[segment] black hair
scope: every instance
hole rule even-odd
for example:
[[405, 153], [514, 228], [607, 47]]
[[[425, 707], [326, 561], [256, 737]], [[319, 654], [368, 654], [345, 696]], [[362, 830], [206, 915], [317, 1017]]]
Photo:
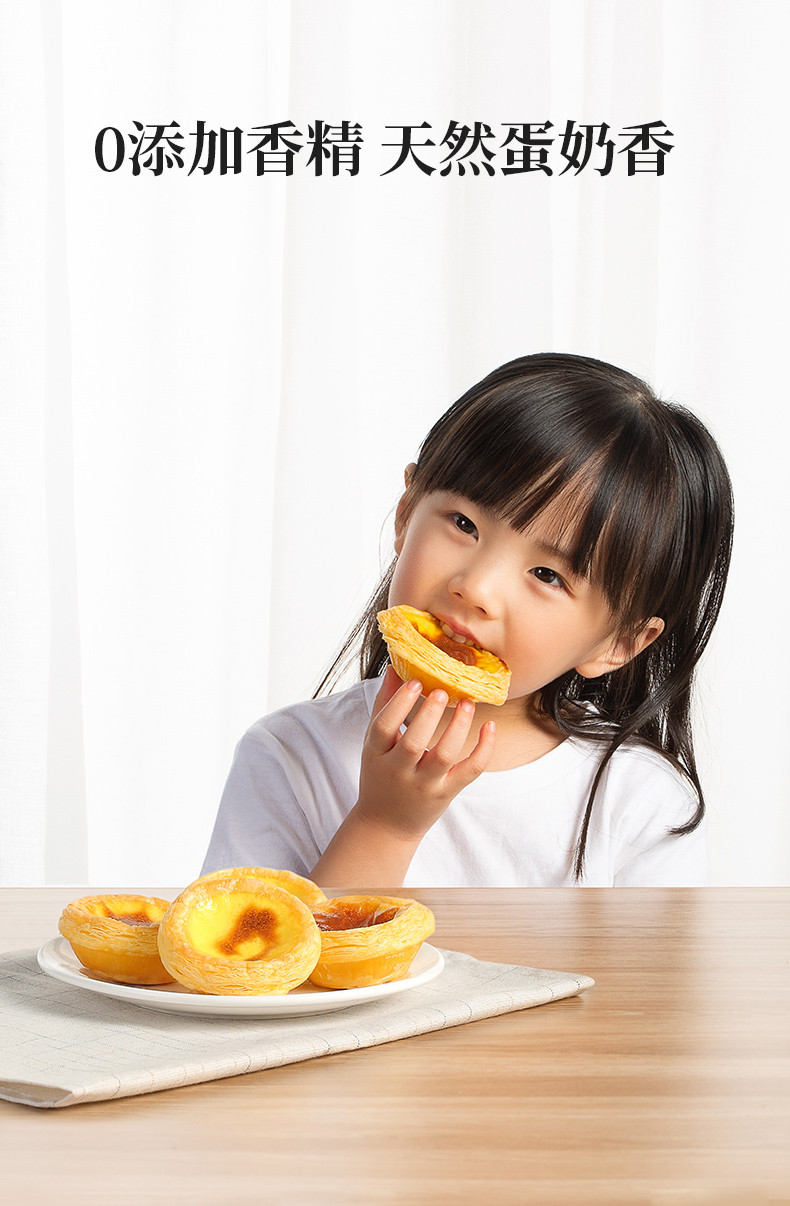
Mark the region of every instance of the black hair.
[[[573, 572], [587, 576], [606, 596], [621, 638], [635, 637], [650, 616], [664, 619], [663, 633], [626, 665], [592, 680], [571, 671], [542, 688], [539, 707], [564, 734], [608, 743], [590, 790], [575, 853], [575, 878], [582, 877], [588, 831], [600, 780], [613, 753], [625, 740], [638, 740], [664, 755], [693, 786], [698, 806], [687, 822], [669, 832], [682, 835], [696, 829], [704, 814], [704, 798], [696, 766], [691, 729], [691, 700], [694, 673], [720, 610], [730, 562], [733, 528], [732, 486], [721, 452], [707, 428], [685, 407], [660, 400], [643, 381], [609, 364], [582, 356], [550, 353], [521, 357], [500, 367], [464, 394], [434, 425], [421, 447], [404, 503], [406, 517], [418, 499], [438, 490], [460, 494], [522, 531], [560, 495], [565, 506], [565, 535], [572, 540]], [[389, 661], [388, 652], [376, 622], [376, 612], [387, 607], [393, 562], [315, 695], [332, 683], [358, 647], [361, 678], [379, 677]]]

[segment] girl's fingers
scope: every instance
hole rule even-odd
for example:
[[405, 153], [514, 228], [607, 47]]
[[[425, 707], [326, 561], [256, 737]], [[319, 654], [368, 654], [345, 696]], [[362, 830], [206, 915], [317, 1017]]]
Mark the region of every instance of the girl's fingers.
[[388, 665], [382, 678], [381, 684], [376, 696], [373, 707], [373, 714], [376, 715], [394, 696], [404, 684], [395, 671], [392, 665]]
[[369, 727], [366, 744], [373, 754], [385, 754], [396, 749], [398, 760], [415, 765], [423, 760], [449, 776], [458, 784], [456, 791], [474, 780], [486, 767], [493, 751], [495, 740], [495, 725], [491, 721], [482, 726], [476, 745], [468, 757], [456, 763], [466, 742], [475, 714], [474, 704], [466, 700], [459, 701], [445, 730], [433, 748], [429, 748], [448, 705], [447, 693], [441, 690], [432, 691], [421, 704], [402, 734], [401, 730], [420, 697], [421, 685], [416, 679], [404, 684], [389, 669], [376, 698], [374, 716]]
[[[395, 682], [387, 681], [389, 670], [377, 695], [374, 707], [374, 715], [369, 727], [367, 739], [374, 752], [384, 752], [392, 748], [400, 739], [400, 729], [417, 701], [421, 691], [421, 684], [414, 679], [405, 684], [392, 672]], [[383, 706], [378, 705], [383, 701]]]
[[398, 747], [399, 753], [413, 761], [419, 760], [424, 754], [434, 736], [438, 724], [443, 716], [448, 703], [447, 693], [442, 690], [433, 690], [426, 698], [399, 741]]
[[494, 750], [496, 730], [495, 722], [489, 720], [481, 728], [476, 745], [468, 757], [455, 765], [451, 772], [452, 779], [457, 792], [470, 784], [486, 769]]
[[470, 700], [461, 700], [456, 706], [450, 721], [441, 737], [426, 757], [447, 771], [457, 762], [467, 738], [475, 713], [475, 706]]

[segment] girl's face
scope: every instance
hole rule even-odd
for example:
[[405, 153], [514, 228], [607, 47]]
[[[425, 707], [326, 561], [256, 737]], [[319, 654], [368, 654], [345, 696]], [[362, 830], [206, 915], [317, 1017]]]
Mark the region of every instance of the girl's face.
[[556, 505], [548, 507], [524, 533], [464, 498], [447, 492], [436, 492], [420, 498], [406, 521], [401, 508], [396, 524], [396, 549], [398, 560], [390, 588], [389, 605], [408, 604], [432, 613], [457, 634], [498, 655], [512, 669], [510, 699], [529, 697], [553, 680], [573, 668], [586, 677], [596, 677], [625, 663], [660, 633], [664, 624], [658, 619], [649, 620], [635, 642], [619, 641], [608, 604], [599, 588], [573, 574], [568, 556], [563, 551]]

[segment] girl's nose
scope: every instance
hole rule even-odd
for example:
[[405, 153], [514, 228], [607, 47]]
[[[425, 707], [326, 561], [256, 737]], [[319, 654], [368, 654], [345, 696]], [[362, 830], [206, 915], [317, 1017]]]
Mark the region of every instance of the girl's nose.
[[448, 584], [451, 594], [469, 607], [480, 611], [490, 616], [496, 612], [498, 595], [500, 591], [499, 580], [501, 575], [496, 565], [487, 560], [482, 559], [467, 565], [452, 576]]

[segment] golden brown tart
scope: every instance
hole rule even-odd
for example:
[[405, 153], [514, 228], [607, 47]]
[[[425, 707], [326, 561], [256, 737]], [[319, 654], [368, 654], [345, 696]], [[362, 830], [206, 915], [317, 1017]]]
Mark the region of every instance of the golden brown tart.
[[177, 897], [162, 919], [159, 929], [159, 949], [162, 962], [175, 979], [196, 992], [225, 995], [285, 994], [308, 978], [321, 952], [321, 936], [308, 906], [290, 891], [250, 876], [228, 875], [195, 881]]
[[151, 897], [118, 894], [84, 897], [73, 901], [64, 909], [59, 921], [59, 931], [69, 942], [77, 958], [84, 967], [118, 982], [143, 985], [167, 983], [173, 978], [163, 965], [158, 951], [158, 930], [161, 919], [170, 905], [170, 901]]
[[447, 692], [451, 707], [463, 699], [500, 705], [507, 699], [511, 675], [507, 666], [494, 654], [476, 646], [455, 641], [445, 633], [439, 620], [430, 614], [406, 605], [399, 605], [378, 613], [377, 618], [380, 630], [386, 642], [392, 664], [402, 680], [416, 679], [421, 682], [426, 695], [432, 690], [441, 688]]
[[416, 900], [381, 896], [355, 895], [331, 899], [312, 912], [321, 933], [321, 950], [319, 959], [309, 978], [312, 983], [322, 988], [343, 989], [373, 985], [404, 978], [423, 942], [435, 930], [434, 916], [430, 910]]
[[195, 883], [205, 883], [218, 879], [233, 877], [253, 878], [290, 892], [311, 908], [320, 904], [326, 900], [325, 893], [312, 881], [293, 872], [286, 870], [257, 867], [241, 867], [215, 871], [200, 877]]

